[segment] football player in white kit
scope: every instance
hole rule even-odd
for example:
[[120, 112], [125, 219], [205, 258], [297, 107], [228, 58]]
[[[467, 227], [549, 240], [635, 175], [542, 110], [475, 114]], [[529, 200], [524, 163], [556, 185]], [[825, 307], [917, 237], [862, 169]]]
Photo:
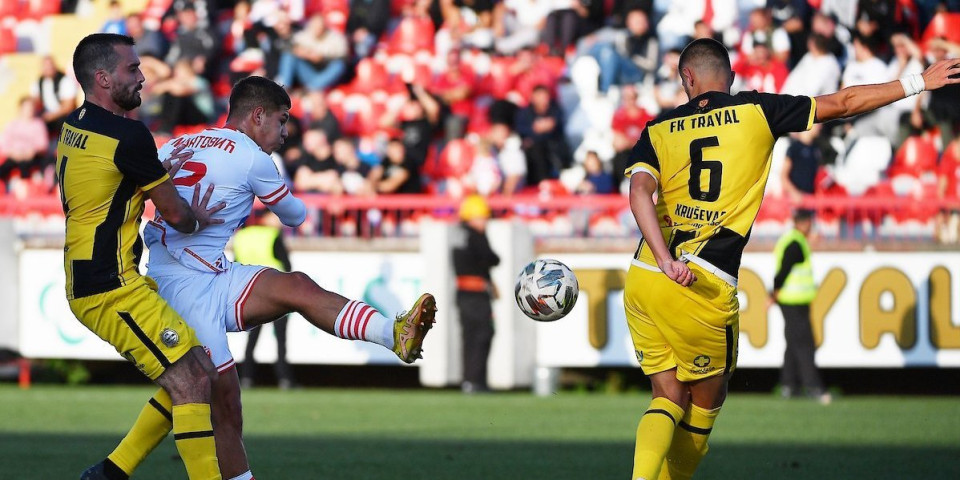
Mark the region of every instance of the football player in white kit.
[[[250, 213], [255, 196], [289, 227], [303, 223], [307, 211], [302, 201], [291, 194], [270, 155], [282, 144], [287, 135], [286, 124], [291, 103], [284, 89], [269, 79], [254, 76], [238, 81], [231, 93], [226, 126], [175, 138], [158, 151], [182, 197], [199, 196], [198, 183], [212, 203], [223, 202], [226, 206], [216, 216], [225, 221], [188, 236], [168, 227], [160, 216], [146, 226], [143, 237], [150, 250], [148, 275], [158, 283], [160, 295], [192, 326], [209, 353], [220, 374], [213, 387], [212, 413], [217, 453], [224, 479], [252, 479], [243, 445], [239, 380], [225, 334], [229, 331], [244, 331], [297, 311], [313, 325], [337, 337], [374, 342], [393, 350], [405, 364], [420, 358], [422, 340], [434, 322], [435, 300], [431, 294], [423, 294], [409, 311], [389, 320], [365, 303], [348, 299], [320, 287], [301, 272], [284, 273], [272, 268], [230, 262], [222, 251], [230, 238]], [[128, 475], [170, 431], [170, 400], [160, 392], [148, 403], [128, 435], [105, 461], [121, 464]]]

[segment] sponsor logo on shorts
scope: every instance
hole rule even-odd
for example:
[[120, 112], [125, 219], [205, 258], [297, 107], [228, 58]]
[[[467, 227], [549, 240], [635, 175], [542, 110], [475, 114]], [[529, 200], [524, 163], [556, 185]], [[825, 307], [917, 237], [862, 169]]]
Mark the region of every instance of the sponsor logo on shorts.
[[161, 342], [166, 346], [171, 348], [177, 346], [180, 340], [177, 332], [169, 328], [165, 328], [161, 333]]
[[693, 359], [693, 364], [698, 368], [691, 369], [691, 372], [697, 374], [706, 374], [712, 371], [717, 369], [717, 367], [710, 367], [711, 359], [709, 356], [703, 355], [699, 355]]
[[643, 361], [644, 355], [642, 351], [638, 350], [635, 351], [638, 363], [642, 363]]

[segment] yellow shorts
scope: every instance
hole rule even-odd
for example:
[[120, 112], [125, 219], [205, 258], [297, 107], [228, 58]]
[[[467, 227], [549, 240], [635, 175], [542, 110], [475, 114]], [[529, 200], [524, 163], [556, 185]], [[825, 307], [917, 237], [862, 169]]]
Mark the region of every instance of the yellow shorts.
[[645, 374], [650, 375], [676, 368], [679, 381], [689, 382], [727, 373], [736, 368], [739, 328], [739, 308], [735, 287], [691, 263], [689, 266], [698, 278], [690, 287], [680, 286], [661, 272], [649, 270], [633, 265], [629, 269], [624, 294], [625, 311], [637, 357]]
[[70, 308], [79, 321], [106, 342], [110, 343], [122, 356], [131, 362], [143, 373], [152, 380], [158, 378], [167, 368], [186, 354], [192, 347], [200, 345], [194, 332], [157, 292], [155, 283], [147, 277], [140, 277], [126, 285], [105, 293], [69, 300]]

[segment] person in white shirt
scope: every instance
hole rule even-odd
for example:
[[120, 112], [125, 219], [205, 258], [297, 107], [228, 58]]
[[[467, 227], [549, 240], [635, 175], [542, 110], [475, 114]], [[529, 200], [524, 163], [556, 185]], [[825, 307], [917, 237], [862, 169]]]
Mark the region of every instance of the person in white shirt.
[[[160, 215], [146, 226], [143, 237], [150, 250], [148, 274], [159, 285], [159, 292], [196, 332], [220, 373], [213, 383], [212, 413], [217, 454], [223, 479], [252, 480], [241, 436], [242, 421], [239, 380], [226, 337], [227, 331], [245, 331], [296, 311], [317, 328], [341, 338], [374, 342], [394, 351], [405, 364], [419, 359], [423, 339], [433, 323], [436, 309], [434, 296], [424, 293], [409, 311], [389, 320], [369, 305], [320, 288], [311, 278], [300, 272], [285, 273], [272, 268], [229, 262], [223, 251], [229, 239], [250, 214], [255, 196], [287, 226], [298, 226], [306, 217], [305, 203], [292, 195], [270, 156], [285, 140], [291, 100], [283, 88], [267, 78], [252, 76], [238, 82], [231, 93], [226, 126], [172, 139], [160, 149], [160, 155], [182, 197], [197, 196], [202, 189], [210, 202], [227, 204], [216, 216], [224, 221], [190, 236], [168, 227]], [[151, 419], [142, 415], [113, 455], [121, 455], [137, 466], [172, 428], [162, 415]], [[147, 446], [145, 439], [156, 440]]]
[[[855, 34], [853, 39], [854, 55], [854, 60], [848, 63], [842, 75], [842, 88], [846, 87], [871, 84], [881, 81], [889, 80], [888, 65], [876, 56], [872, 47], [864, 37]], [[856, 117], [853, 121], [854, 134], [858, 137], [871, 136], [887, 136], [888, 132], [885, 123], [890, 123], [887, 116], [881, 113], [892, 107], [887, 106], [882, 108]], [[896, 131], [895, 123], [891, 128]]]
[[808, 52], [804, 55], [789, 75], [782, 89], [781, 93], [793, 95], [817, 96], [831, 93], [836, 91], [841, 77], [841, 69], [838, 61], [828, 50], [828, 42], [825, 36], [815, 33], [810, 35], [807, 41]]

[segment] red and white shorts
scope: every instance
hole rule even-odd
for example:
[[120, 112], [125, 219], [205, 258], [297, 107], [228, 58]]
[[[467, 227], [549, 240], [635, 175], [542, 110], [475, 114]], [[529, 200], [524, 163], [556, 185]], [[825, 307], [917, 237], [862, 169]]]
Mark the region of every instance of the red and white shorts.
[[243, 309], [253, 287], [262, 272], [267, 271], [268, 267], [228, 263], [221, 272], [200, 271], [184, 266], [178, 262], [163, 248], [152, 248], [150, 252], [147, 275], [155, 280], [159, 287], [159, 293], [183, 318], [195, 331], [200, 343], [205, 346], [219, 373], [234, 366], [234, 360], [227, 341], [227, 332], [245, 331], [248, 327], [244, 324]]

